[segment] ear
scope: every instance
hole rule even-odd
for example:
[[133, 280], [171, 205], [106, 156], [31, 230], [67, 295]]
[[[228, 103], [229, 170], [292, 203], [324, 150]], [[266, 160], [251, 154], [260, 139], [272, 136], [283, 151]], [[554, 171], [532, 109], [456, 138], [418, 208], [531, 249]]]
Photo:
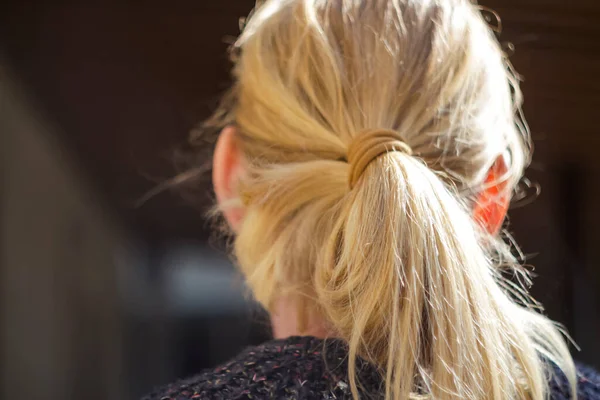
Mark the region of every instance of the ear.
[[507, 170], [506, 161], [501, 155], [490, 169], [486, 178], [484, 188], [477, 198], [474, 208], [474, 217], [479, 224], [487, 230], [490, 234], [494, 235], [498, 233], [506, 216], [511, 196], [507, 181], [500, 179], [506, 174]]
[[237, 187], [239, 179], [243, 172], [243, 158], [236, 140], [237, 129], [233, 126], [227, 126], [220, 132], [215, 148], [213, 156], [213, 184], [218, 204], [231, 228], [236, 232], [243, 217], [243, 208], [236, 204], [232, 204], [234, 200], [238, 197]]

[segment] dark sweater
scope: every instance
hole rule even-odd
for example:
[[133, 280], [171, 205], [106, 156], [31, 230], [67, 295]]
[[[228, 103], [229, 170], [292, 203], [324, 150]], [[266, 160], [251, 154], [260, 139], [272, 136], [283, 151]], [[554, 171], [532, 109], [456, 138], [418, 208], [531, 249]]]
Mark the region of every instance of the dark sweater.
[[[312, 337], [293, 337], [283, 340], [274, 340], [258, 346], [248, 348], [231, 361], [216, 368], [167, 386], [148, 395], [142, 400], [232, 399], [352, 399], [347, 376], [347, 348], [340, 340], [323, 340]], [[578, 367], [578, 398], [582, 400], [600, 400], [600, 377], [597, 372], [585, 367]], [[359, 362], [358, 369], [363, 392], [371, 394], [380, 393], [381, 379], [375, 369], [368, 364]], [[569, 400], [569, 384], [564, 376], [558, 370], [550, 382], [552, 400]]]

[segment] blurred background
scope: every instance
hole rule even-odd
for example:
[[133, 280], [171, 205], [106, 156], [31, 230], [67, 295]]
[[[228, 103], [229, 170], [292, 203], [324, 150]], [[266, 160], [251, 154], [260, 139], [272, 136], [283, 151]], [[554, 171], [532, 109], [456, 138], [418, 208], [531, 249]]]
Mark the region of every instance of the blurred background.
[[[227, 43], [239, 33], [239, 19], [252, 9], [254, 0], [95, 1], [56, 0], [52, 1], [2, 0], [0, 12], [0, 399], [135, 399], [154, 386], [222, 362], [246, 346], [269, 338], [268, 322], [262, 312], [246, 300], [243, 285], [218, 240], [211, 240], [210, 224], [203, 216], [213, 198], [209, 177], [199, 183], [194, 204], [167, 190], [136, 208], [136, 202], [158, 183], [176, 173], [174, 150], [184, 143], [189, 132], [214, 109], [219, 95], [228, 87], [229, 65], [226, 54]], [[485, 0], [481, 2], [500, 13], [503, 24], [502, 41], [513, 43], [516, 49], [511, 59], [524, 78], [525, 108], [537, 149], [528, 177], [543, 189], [536, 202], [510, 210], [511, 230], [537, 273], [533, 292], [552, 318], [564, 323], [582, 350], [574, 357], [600, 368], [600, 127], [600, 2], [595, 0]]]

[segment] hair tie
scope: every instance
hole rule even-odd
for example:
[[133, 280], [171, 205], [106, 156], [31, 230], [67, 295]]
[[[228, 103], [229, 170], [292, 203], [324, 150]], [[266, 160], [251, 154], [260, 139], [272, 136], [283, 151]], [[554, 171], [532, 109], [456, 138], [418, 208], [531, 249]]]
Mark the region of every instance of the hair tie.
[[348, 156], [347, 160], [350, 165], [350, 173], [349, 180], [350, 188], [352, 189], [369, 164], [380, 156], [387, 153], [396, 151], [405, 153], [409, 155], [413, 154], [411, 147], [407, 144], [399, 133], [390, 129], [373, 129], [361, 132], [352, 140], [348, 149]]

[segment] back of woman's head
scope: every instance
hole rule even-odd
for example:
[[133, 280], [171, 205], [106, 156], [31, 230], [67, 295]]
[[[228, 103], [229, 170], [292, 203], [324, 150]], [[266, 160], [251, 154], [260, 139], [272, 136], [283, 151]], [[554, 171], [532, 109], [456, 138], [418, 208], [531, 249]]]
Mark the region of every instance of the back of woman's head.
[[[360, 356], [379, 367], [385, 382], [384, 396], [397, 399], [428, 395], [432, 398], [479, 399], [544, 399], [547, 379], [543, 359], [555, 362], [573, 379], [573, 365], [562, 338], [552, 323], [531, 310], [525, 293], [501, 277], [500, 269], [517, 268], [508, 247], [474, 215], [487, 183], [509, 192], [519, 180], [529, 158], [528, 136], [517, 115], [520, 100], [518, 87], [500, 47], [476, 5], [467, 0], [272, 0], [261, 6], [249, 20], [235, 47], [235, 84], [212, 123], [237, 126], [237, 141], [247, 163], [237, 189], [246, 213], [234, 240], [234, 254], [257, 300], [269, 309], [279, 296], [294, 297], [301, 323], [315, 313], [328, 322], [329, 332], [348, 341], [351, 386], [356, 397], [361, 383], [355, 379], [355, 359]], [[497, 163], [507, 166], [493, 183], [486, 179]], [[387, 150], [364, 156], [374, 144]], [[394, 141], [376, 141], [383, 137]]]

